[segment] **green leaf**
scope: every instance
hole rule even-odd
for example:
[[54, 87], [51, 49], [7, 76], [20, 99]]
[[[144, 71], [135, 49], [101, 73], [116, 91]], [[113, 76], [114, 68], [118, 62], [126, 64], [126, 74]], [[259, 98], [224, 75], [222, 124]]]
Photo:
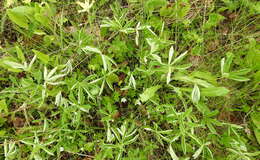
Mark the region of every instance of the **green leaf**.
[[227, 78], [237, 81], [242, 82], [247, 81], [251, 80], [250, 79], [243, 76], [241, 76], [237, 75], [232, 72], [233, 73], [230, 73], [227, 77]]
[[29, 28], [29, 24], [28, 26], [29, 21], [26, 17], [26, 16], [20, 13], [18, 13], [12, 10], [7, 10], [7, 14], [12, 22], [16, 24], [20, 27], [27, 29]]
[[186, 56], [188, 52], [186, 51], [180, 55], [175, 59], [173, 60], [172, 64], [175, 64], [183, 60], [184, 57], [185, 59], [185, 55]]
[[254, 133], [258, 143], [260, 146], [260, 129], [258, 128], [254, 128]]
[[46, 152], [48, 154], [53, 156], [55, 155], [51, 152], [53, 151], [51, 151], [46, 147], [42, 145], [40, 145], [40, 148]]
[[192, 95], [191, 96], [192, 100], [194, 103], [198, 103], [200, 99], [200, 92], [199, 88], [197, 84], [195, 84], [193, 90], [192, 91]]
[[242, 69], [240, 70], [231, 72], [231, 74], [234, 74], [240, 76], [245, 75], [251, 71], [251, 69]]
[[254, 112], [250, 115], [251, 117], [251, 119], [254, 125], [254, 133], [257, 141], [260, 146], [260, 112]]
[[201, 94], [204, 96], [213, 97], [220, 96], [224, 96], [228, 94], [229, 90], [224, 87], [208, 87], [210, 88], [205, 88], [201, 89]]
[[146, 1], [145, 5], [145, 9], [148, 11], [152, 11], [156, 9], [160, 8], [167, 5], [167, 1], [165, 0], [149, 0], [147, 1]]
[[140, 100], [143, 102], [145, 102], [154, 96], [156, 91], [162, 87], [159, 85], [155, 86], [154, 86], [146, 89], [140, 96]]
[[260, 112], [253, 112], [251, 115], [251, 119], [254, 125], [259, 129], [260, 129]]
[[152, 57], [161, 64], [162, 64], [162, 62], [161, 57], [156, 54], [151, 54]]
[[34, 16], [35, 20], [36, 20], [42, 24], [40, 25], [46, 26], [44, 27], [49, 27], [50, 23], [50, 21], [48, 17], [42, 14], [36, 13]]
[[49, 56], [48, 55], [41, 52], [33, 49], [32, 51], [36, 54], [37, 58], [39, 58], [44, 64], [48, 64], [49, 60]]
[[190, 83], [197, 84], [204, 87], [208, 88], [209, 87], [214, 87], [213, 85], [204, 80], [200, 79], [194, 78], [190, 76], [183, 75], [182, 73], [177, 73], [176, 75], [175, 73], [174, 79], [177, 80], [178, 80]]
[[192, 73], [192, 77], [193, 76], [197, 78], [203, 79], [215, 85], [216, 83], [217, 85], [217, 80], [216, 75], [215, 77], [212, 73], [204, 71], [203, 72], [201, 71], [195, 71]]
[[185, 155], [187, 151], [187, 148], [186, 139], [184, 135], [181, 137], [181, 145], [184, 155]]
[[13, 57], [4, 57], [0, 59], [0, 66], [6, 69], [7, 69], [12, 72], [20, 72], [23, 70], [15, 68], [11, 67], [10, 66], [9, 62], [18, 62], [16, 61], [18, 60]]
[[24, 65], [14, 62], [6, 60], [3, 62], [3, 63], [15, 69], [23, 69], [24, 67]]
[[232, 62], [234, 57], [234, 54], [230, 52], [229, 52], [227, 53], [226, 54], [226, 60], [224, 64], [223, 71], [223, 73], [229, 73], [229, 72], [231, 65]]
[[157, 41], [156, 40], [151, 38], [148, 38], [146, 39], [148, 44], [149, 44], [150, 48], [150, 54], [152, 54], [158, 50], [159, 49], [159, 45]]
[[3, 99], [4, 100], [0, 100], [0, 114], [3, 110], [4, 112], [5, 113], [7, 114], [8, 112], [8, 108], [5, 100]]
[[16, 45], [16, 52], [19, 59], [23, 62], [25, 62], [25, 58], [23, 52], [18, 45], [17, 47]]
[[169, 145], [169, 147], [167, 151], [170, 153], [172, 160], [179, 160], [179, 159], [175, 153], [171, 145]]
[[86, 51], [91, 52], [102, 54], [102, 52], [97, 48], [91, 46], [87, 46], [81, 49], [86, 52]]
[[168, 64], [170, 64], [171, 63], [174, 52], [174, 49], [172, 45], [169, 51], [168, 60]]
[[210, 13], [208, 21], [205, 23], [203, 27], [205, 28], [203, 29], [210, 29], [212, 27], [216, 27], [220, 21], [222, 21], [225, 17], [219, 14], [215, 13]]
[[195, 159], [197, 159], [203, 150], [204, 146], [205, 145], [201, 145], [199, 149], [194, 153], [192, 157]]

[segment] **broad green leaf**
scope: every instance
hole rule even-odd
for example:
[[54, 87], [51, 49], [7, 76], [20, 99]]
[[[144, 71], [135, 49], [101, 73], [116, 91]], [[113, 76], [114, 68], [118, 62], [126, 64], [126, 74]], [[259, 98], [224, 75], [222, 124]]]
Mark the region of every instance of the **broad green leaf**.
[[50, 23], [50, 18], [49, 20], [48, 16], [42, 15], [44, 14], [37, 13], [34, 15], [35, 21], [36, 19], [39, 23], [40, 21], [40, 24], [46, 27], [49, 27]]
[[210, 87], [208, 88], [202, 88], [201, 90], [201, 94], [204, 96], [213, 97], [220, 96], [224, 96], [228, 94], [229, 90], [224, 87]]
[[161, 88], [161, 86], [159, 85], [155, 86], [154, 86], [146, 89], [140, 96], [140, 100], [143, 102], [145, 102], [154, 96], [157, 90]]
[[7, 114], [8, 112], [8, 108], [5, 100], [3, 99], [4, 100], [0, 100], [0, 114], [3, 110], [4, 112], [5, 113]]
[[19, 6], [11, 9], [12, 11], [13, 12], [14, 12], [27, 16], [33, 15], [35, 11], [35, 8], [34, 7], [26, 6]]
[[33, 49], [32, 51], [36, 54], [37, 58], [39, 58], [44, 64], [48, 64], [49, 60], [49, 55], [43, 53], [39, 51]]
[[9, 9], [8, 11], [7, 9], [7, 14], [12, 22], [16, 24], [20, 27], [27, 29], [29, 28], [29, 24], [28, 26], [29, 21], [26, 16], [20, 13], [14, 12], [14, 11]]

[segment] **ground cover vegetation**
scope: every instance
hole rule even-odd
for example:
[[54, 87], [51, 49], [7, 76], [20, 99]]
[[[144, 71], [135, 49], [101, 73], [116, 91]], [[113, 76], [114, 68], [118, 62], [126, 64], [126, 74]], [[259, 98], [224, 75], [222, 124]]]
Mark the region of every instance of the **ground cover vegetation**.
[[260, 160], [260, 96], [259, 92], [260, 72], [260, 27], [260, 3], [256, 0], [78, 0], [0, 0], [0, 159], [10, 160], [17, 159], [26, 160], [31, 159], [40, 160], [44, 159], [85, 160], [187, 160], [191, 159], [238, 160]]

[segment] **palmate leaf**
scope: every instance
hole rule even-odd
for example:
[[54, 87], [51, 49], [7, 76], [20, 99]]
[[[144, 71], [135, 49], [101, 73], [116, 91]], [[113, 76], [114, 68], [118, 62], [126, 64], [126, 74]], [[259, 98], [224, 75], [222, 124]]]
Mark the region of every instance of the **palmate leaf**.
[[91, 4], [89, 0], [85, 0], [85, 2], [84, 3], [79, 1], [76, 2], [76, 4], [77, 4], [83, 8], [82, 10], [78, 10], [79, 13], [86, 12], [88, 12], [89, 14], [90, 10], [94, 4], [95, 2], [95, 0], [92, 0]]
[[48, 74], [48, 70], [47, 67], [44, 67], [44, 71], [43, 75], [44, 79], [44, 85], [45, 87], [43, 88], [47, 88], [46, 87], [47, 84], [54, 85], [59, 85], [65, 83], [62, 81], [56, 81], [59, 79], [67, 75], [68, 74], [60, 74], [54, 75], [57, 71], [57, 67], [53, 68]]

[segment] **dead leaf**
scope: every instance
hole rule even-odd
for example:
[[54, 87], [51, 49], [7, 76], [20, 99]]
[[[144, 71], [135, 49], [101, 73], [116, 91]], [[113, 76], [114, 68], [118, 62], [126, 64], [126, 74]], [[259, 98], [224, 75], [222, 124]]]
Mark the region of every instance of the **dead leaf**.
[[23, 127], [25, 123], [25, 119], [19, 117], [15, 117], [12, 121], [14, 127], [19, 128]]

